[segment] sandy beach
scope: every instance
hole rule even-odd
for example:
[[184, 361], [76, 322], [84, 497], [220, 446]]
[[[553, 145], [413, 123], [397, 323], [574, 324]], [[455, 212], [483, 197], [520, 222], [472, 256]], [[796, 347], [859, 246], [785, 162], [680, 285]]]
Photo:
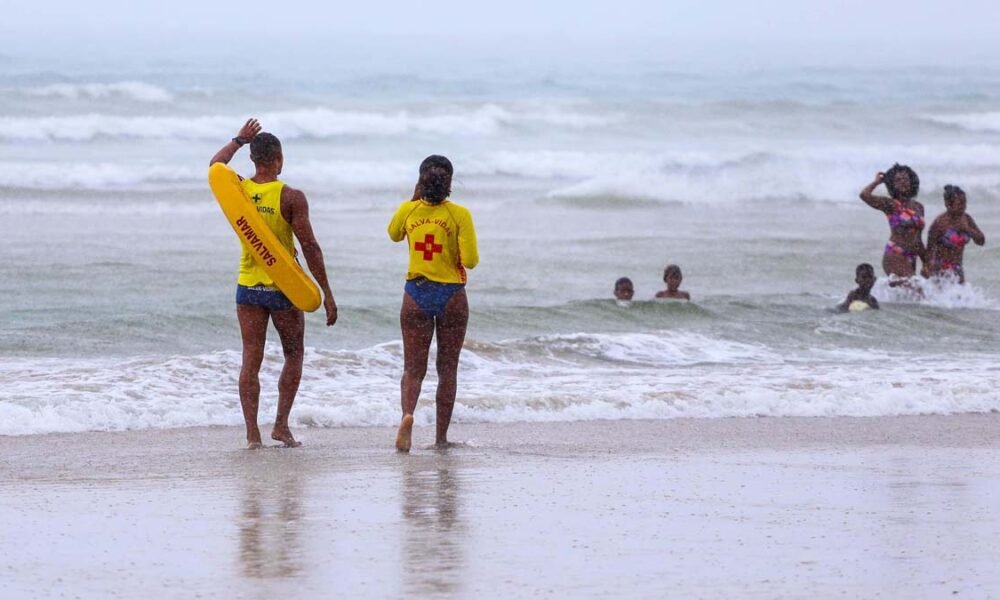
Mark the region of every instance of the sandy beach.
[[444, 452], [429, 448], [432, 430], [418, 427], [412, 455], [391, 452], [392, 431], [382, 428], [302, 429], [303, 449], [243, 450], [240, 429], [220, 427], [110, 433], [58, 434], [0, 438], [0, 540], [0, 598], [240, 598], [361, 596], [366, 597], [802, 597], [986, 598], [1000, 596], [1000, 502], [1000, 414], [943, 417], [725, 419], [454, 426], [452, 438], [463, 445]]
[[[1000, 43], [998, 2], [562, 2], [162, 3], [44, 0], [6, 5], [0, 23], [0, 430], [0, 600], [435, 598], [682, 599], [1000, 598]], [[304, 366], [288, 424], [305, 447], [245, 449], [242, 407], [264, 321], [236, 308], [238, 284], [270, 284], [272, 277], [243, 259], [251, 240], [231, 227], [206, 178], [209, 164], [221, 160], [246, 179], [250, 201], [339, 311], [333, 328], [326, 307], [306, 314], [302, 343], [268, 326], [258, 383], [264, 435], [297, 369], [284, 370], [301, 346]], [[449, 449], [432, 448], [437, 387], [450, 392], [453, 314], [438, 319], [418, 402], [413, 453], [394, 452], [403, 374], [412, 370], [415, 322], [406, 282], [420, 274], [436, 282], [463, 282], [469, 306]], [[838, 306], [868, 284], [881, 309], [841, 313]], [[631, 281], [631, 302], [615, 298], [622, 280]], [[434, 186], [419, 167], [434, 158]]]

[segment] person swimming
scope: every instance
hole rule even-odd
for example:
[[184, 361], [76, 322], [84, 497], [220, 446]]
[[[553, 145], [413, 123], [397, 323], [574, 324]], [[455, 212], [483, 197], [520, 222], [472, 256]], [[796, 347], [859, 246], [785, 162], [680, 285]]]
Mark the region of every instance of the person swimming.
[[[907, 280], [917, 274], [916, 267], [918, 257], [927, 266], [927, 254], [921, 237], [925, 222], [923, 205], [914, 199], [919, 192], [919, 177], [909, 166], [896, 164], [884, 173], [880, 172], [858, 195], [868, 205], [886, 214], [890, 227], [890, 238], [884, 249], [882, 265], [886, 274], [902, 280]], [[875, 188], [884, 183], [890, 197], [877, 196], [873, 194]]]
[[936, 218], [929, 229], [927, 247], [929, 262], [924, 269], [924, 276], [948, 276], [957, 277], [959, 283], [965, 283], [965, 275], [963, 264], [965, 246], [971, 241], [980, 246], [985, 245], [985, 236], [973, 219], [966, 211], [967, 201], [965, 192], [958, 186], [946, 185], [944, 189], [944, 201], [946, 212]]
[[869, 308], [876, 309], [880, 308], [877, 299], [871, 295], [871, 291], [877, 279], [875, 275], [873, 266], [867, 263], [861, 263], [856, 268], [856, 276], [855, 281], [858, 287], [850, 292], [842, 303], [837, 308], [842, 312], [853, 312]]
[[402, 419], [397, 433], [396, 447], [399, 452], [409, 452], [412, 440], [413, 417], [426, 371], [430, 344], [436, 331], [438, 384], [436, 396], [436, 446], [445, 447], [457, 390], [457, 368], [466, 333], [469, 309], [465, 286], [467, 279], [466, 269], [473, 269], [479, 262], [476, 234], [469, 210], [450, 201], [453, 166], [445, 156], [431, 155], [421, 163], [413, 197], [399, 205], [388, 226], [388, 235], [394, 243], [406, 239], [409, 247], [409, 263], [400, 315], [403, 342], [404, 372], [401, 382]]
[[632, 301], [634, 294], [634, 289], [633, 282], [627, 277], [622, 277], [615, 281], [614, 292], [613, 292], [617, 303], [621, 306], [628, 306]]
[[663, 280], [666, 284], [667, 288], [656, 293], [655, 298], [660, 299], [671, 299], [690, 300], [690, 293], [680, 290], [679, 288], [683, 280], [683, 276], [680, 267], [674, 264], [668, 264], [664, 271]]

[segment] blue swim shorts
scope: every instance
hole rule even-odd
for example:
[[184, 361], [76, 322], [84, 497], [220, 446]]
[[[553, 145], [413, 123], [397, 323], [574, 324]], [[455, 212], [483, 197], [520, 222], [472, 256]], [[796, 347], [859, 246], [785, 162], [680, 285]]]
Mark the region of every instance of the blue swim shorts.
[[236, 296], [236, 303], [239, 305], [247, 305], [260, 306], [272, 310], [287, 310], [295, 307], [290, 300], [277, 288], [268, 286], [260, 285], [249, 287], [241, 285], [237, 285]]

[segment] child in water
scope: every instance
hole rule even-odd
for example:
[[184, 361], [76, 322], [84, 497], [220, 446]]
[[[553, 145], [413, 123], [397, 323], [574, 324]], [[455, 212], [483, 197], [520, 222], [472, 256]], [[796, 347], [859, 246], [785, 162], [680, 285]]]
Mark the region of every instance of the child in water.
[[619, 305], [626, 306], [631, 303], [634, 293], [634, 289], [633, 282], [627, 277], [622, 277], [615, 281], [614, 294], [616, 301]]
[[674, 264], [670, 264], [665, 269], [663, 279], [668, 289], [657, 292], [655, 297], [659, 299], [673, 299], [690, 300], [690, 296], [688, 292], [680, 290], [679, 289], [683, 279], [682, 273], [680, 267]]
[[856, 289], [849, 292], [844, 302], [837, 306], [841, 312], [854, 312], [867, 309], [868, 308], [879, 309], [879, 305], [877, 299], [870, 294], [872, 288], [876, 282], [876, 278], [873, 266], [867, 263], [862, 263], [856, 267], [856, 277], [855, 281], [858, 286]]

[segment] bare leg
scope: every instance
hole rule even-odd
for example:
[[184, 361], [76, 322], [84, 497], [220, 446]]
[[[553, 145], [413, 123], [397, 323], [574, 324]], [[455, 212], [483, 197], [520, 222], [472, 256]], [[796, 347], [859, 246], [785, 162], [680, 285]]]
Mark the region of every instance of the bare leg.
[[889, 282], [889, 287], [902, 287], [908, 290], [921, 299], [924, 295], [923, 290], [913, 278], [915, 274], [915, 262], [904, 256], [896, 254], [885, 254], [883, 258], [883, 267], [887, 275], [894, 275], [899, 279]]
[[898, 254], [888, 253], [883, 255], [883, 268], [887, 276], [895, 275], [900, 279], [905, 280], [914, 276], [915, 272], [913, 264], [907, 257]]
[[442, 317], [437, 320], [436, 328], [437, 334], [437, 362], [438, 384], [436, 396], [436, 445], [441, 446], [448, 446], [447, 436], [457, 392], [457, 370], [466, 332], [468, 319], [468, 301], [464, 288], [453, 295], [447, 306]]
[[403, 416], [397, 436], [396, 445], [398, 451], [408, 452], [411, 446], [413, 416], [426, 372], [429, 349], [434, 330], [433, 320], [424, 313], [410, 296], [404, 293], [400, 316], [404, 350], [404, 372], [401, 382], [401, 407]]
[[242, 365], [239, 380], [239, 395], [246, 428], [247, 447], [253, 450], [262, 446], [257, 420], [260, 393], [259, 372], [263, 356], [268, 322], [268, 311], [264, 307], [245, 305], [237, 305], [237, 314], [240, 327], [243, 346]]
[[288, 425], [288, 419], [301, 379], [304, 354], [304, 312], [294, 308], [288, 310], [271, 312], [271, 317], [281, 341], [284, 357], [284, 363], [278, 384], [279, 395], [275, 422], [271, 435], [272, 439], [282, 442], [287, 447], [298, 447], [302, 444], [295, 440]]
[[402, 417], [400, 425], [398, 429], [395, 444], [398, 452], [409, 452], [412, 445], [412, 431], [414, 419], [413, 414], [407, 414]]

